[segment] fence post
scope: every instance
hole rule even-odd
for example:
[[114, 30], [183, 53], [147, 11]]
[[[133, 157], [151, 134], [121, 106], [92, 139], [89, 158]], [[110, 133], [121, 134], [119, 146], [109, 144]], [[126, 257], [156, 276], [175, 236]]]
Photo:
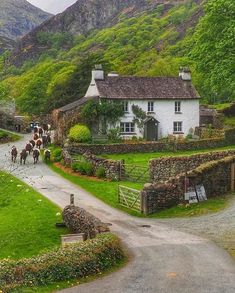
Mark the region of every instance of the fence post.
[[74, 206], [74, 194], [70, 194], [70, 205], [73, 206]]

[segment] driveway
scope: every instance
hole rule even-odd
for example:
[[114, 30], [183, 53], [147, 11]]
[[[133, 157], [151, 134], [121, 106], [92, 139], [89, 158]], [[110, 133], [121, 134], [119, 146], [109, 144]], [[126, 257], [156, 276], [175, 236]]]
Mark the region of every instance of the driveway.
[[[131, 293], [135, 292], [142, 293], [202, 293], [206, 292], [217, 293], [227, 292], [231, 293], [235, 292], [235, 263], [228, 253], [206, 238], [200, 236], [201, 231], [206, 230], [208, 226], [212, 227], [211, 230], [216, 230], [224, 218], [219, 214], [193, 219], [164, 220], [150, 219], [138, 219], [108, 206], [82, 189], [59, 176], [42, 163], [34, 166], [30, 157], [25, 166], [13, 165], [9, 162], [9, 155], [10, 145], [0, 145], [0, 168], [10, 170], [13, 174], [32, 186], [43, 195], [62, 208], [69, 204], [69, 197], [71, 193], [75, 194], [75, 204], [85, 208], [103, 221], [112, 224], [111, 231], [119, 236], [130, 251], [133, 256], [127, 266], [110, 275], [89, 283], [61, 291], [65, 293], [108, 293], [112, 292], [123, 293]], [[23, 140], [16, 143], [17, 147], [23, 147], [30, 136], [26, 135]], [[206, 225], [209, 218], [214, 226]], [[150, 225], [149, 229], [142, 225]], [[224, 213], [230, 213], [228, 208]], [[194, 229], [198, 235], [194, 235]]]

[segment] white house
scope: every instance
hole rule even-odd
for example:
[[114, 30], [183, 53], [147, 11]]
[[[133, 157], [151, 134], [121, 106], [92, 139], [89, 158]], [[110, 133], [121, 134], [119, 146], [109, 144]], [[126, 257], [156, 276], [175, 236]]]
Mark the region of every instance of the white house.
[[[146, 77], [120, 76], [116, 73], [110, 73], [106, 78], [101, 66], [97, 66], [92, 72], [92, 80], [84, 99], [101, 98], [99, 99], [118, 100], [123, 101], [125, 113], [116, 126], [120, 127], [121, 131], [121, 135], [125, 138], [130, 138], [134, 136], [139, 137], [143, 137], [148, 140], [155, 140], [172, 135], [181, 135], [186, 136], [199, 125], [199, 101], [200, 97], [192, 84], [190, 70], [185, 68], [180, 69], [179, 77]], [[139, 106], [142, 110], [146, 112], [147, 116], [144, 127], [140, 129], [133, 121], [135, 116], [132, 110], [133, 105]]]

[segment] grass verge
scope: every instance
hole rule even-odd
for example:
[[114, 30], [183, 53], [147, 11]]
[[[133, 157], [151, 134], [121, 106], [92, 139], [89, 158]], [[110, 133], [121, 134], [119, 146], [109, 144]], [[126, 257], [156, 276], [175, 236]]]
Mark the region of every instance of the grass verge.
[[0, 259], [6, 258], [13, 259], [27, 258], [39, 254], [56, 247], [60, 247], [60, 234], [67, 234], [67, 229], [59, 229], [55, 227], [55, 223], [62, 221], [60, 209], [30, 187], [11, 175], [1, 172], [0, 173], [0, 255]]

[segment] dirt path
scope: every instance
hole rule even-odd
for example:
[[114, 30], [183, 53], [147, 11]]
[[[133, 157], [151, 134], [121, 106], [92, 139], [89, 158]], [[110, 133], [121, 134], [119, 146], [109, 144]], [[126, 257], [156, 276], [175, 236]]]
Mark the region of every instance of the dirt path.
[[[193, 225], [193, 234], [195, 225], [207, 227], [207, 218], [211, 218], [210, 222], [215, 223], [222, 225], [223, 213], [215, 215], [193, 219], [165, 220], [147, 219], [140, 219], [132, 217], [120, 211], [111, 208], [82, 189], [74, 185], [53, 172], [45, 165], [41, 163], [37, 166], [32, 165], [32, 157], [25, 166], [12, 166], [9, 162], [9, 153], [10, 145], [0, 145], [0, 168], [10, 170], [15, 175], [31, 185], [49, 199], [63, 208], [69, 203], [69, 197], [70, 193], [75, 193], [75, 203], [89, 211], [106, 222], [112, 223], [111, 230], [119, 236], [131, 251], [134, 257], [126, 267], [113, 274], [90, 283], [81, 285], [77, 287], [60, 291], [66, 293], [85, 292], [110, 293], [108, 292], [127, 293], [139, 292], [144, 293], [185, 293], [200, 293], [207, 292], [220, 293], [225, 292], [231, 293], [235, 292], [235, 261], [225, 252], [208, 239], [189, 233]], [[25, 140], [15, 143], [20, 147], [24, 146]], [[229, 209], [224, 212], [228, 221], [229, 219]], [[211, 231], [216, 228], [216, 224], [210, 226]], [[149, 229], [141, 226], [145, 224], [150, 225]], [[28, 139], [27, 135], [24, 140]]]

